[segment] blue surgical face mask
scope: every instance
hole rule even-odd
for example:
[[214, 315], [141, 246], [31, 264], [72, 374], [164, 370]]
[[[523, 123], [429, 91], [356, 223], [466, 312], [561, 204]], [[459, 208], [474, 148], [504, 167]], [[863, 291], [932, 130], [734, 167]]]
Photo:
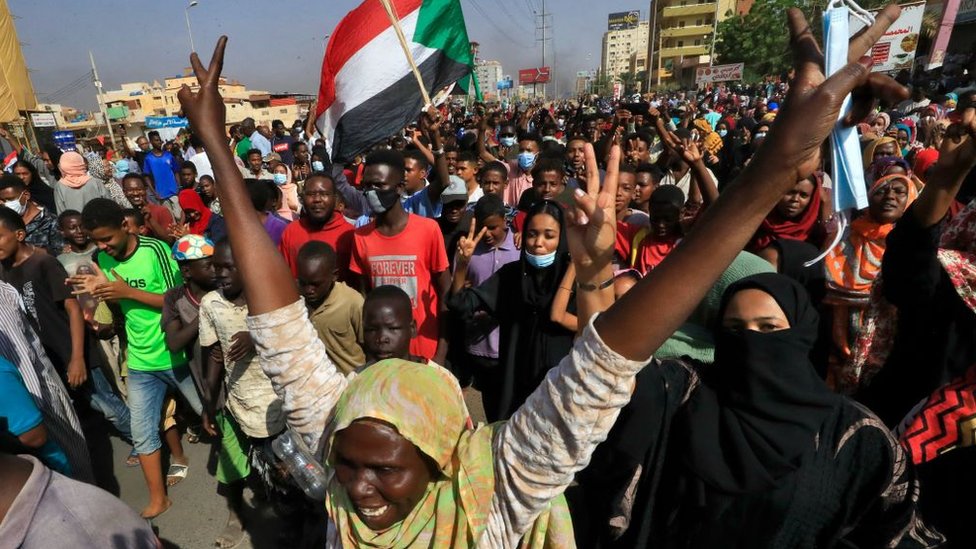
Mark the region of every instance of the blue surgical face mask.
[[273, 176], [273, 180], [276, 185], [283, 185], [287, 183], [287, 174], [275, 173]]
[[502, 146], [507, 147], [511, 147], [515, 145], [516, 143], [516, 138], [514, 137], [502, 137], [499, 141]]
[[533, 267], [541, 269], [542, 268], [546, 268], [550, 266], [554, 263], [556, 255], [556, 251], [542, 255], [535, 255], [526, 251], [525, 256], [527, 262]]
[[323, 162], [319, 161], [315, 160], [317, 161], [312, 161], [311, 165], [313, 171], [318, 172], [324, 171], [324, 166]]
[[534, 165], [536, 158], [536, 153], [528, 152], [520, 152], [518, 156], [518, 163], [519, 167], [523, 170], [527, 170], [531, 169]]
[[728, 134], [728, 130], [723, 129], [716, 132], [720, 135], [719, 136], [724, 138]]

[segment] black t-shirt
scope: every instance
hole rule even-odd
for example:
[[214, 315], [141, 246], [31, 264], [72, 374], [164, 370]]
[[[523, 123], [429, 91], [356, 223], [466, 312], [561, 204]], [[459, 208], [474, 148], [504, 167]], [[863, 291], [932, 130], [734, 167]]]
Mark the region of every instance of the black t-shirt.
[[294, 162], [294, 157], [291, 148], [294, 140], [290, 135], [286, 135], [282, 137], [274, 136], [271, 141], [272, 151], [280, 155], [282, 162], [287, 166], [291, 167]]
[[64, 306], [65, 300], [72, 297], [71, 288], [64, 283], [68, 275], [59, 261], [53, 257], [39, 250], [18, 266], [8, 269], [5, 275], [6, 281], [19, 291], [29, 314], [28, 315], [39, 335], [44, 348], [55, 367], [63, 377], [71, 357], [71, 339], [68, 316]]

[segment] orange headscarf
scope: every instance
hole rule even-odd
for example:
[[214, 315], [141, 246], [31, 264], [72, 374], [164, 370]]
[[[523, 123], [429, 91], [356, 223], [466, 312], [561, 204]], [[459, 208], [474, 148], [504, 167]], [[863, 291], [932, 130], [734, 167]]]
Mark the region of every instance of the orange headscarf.
[[[895, 223], [880, 223], [866, 213], [851, 223], [848, 236], [829, 251], [825, 261], [825, 268], [827, 272], [827, 285], [832, 297], [855, 304], [867, 305], [870, 295], [871, 287], [880, 272], [887, 236], [894, 227]], [[918, 197], [918, 191], [910, 178], [900, 174], [892, 174], [878, 179], [870, 188], [869, 195], [897, 180], [905, 184], [908, 194], [906, 208]]]

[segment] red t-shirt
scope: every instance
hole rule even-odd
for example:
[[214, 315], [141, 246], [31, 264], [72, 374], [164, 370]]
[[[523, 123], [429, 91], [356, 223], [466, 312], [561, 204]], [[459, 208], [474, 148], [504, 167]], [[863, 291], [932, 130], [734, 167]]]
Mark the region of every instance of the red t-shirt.
[[618, 221], [615, 247], [615, 251], [624, 263], [644, 274], [646, 274], [658, 265], [674, 248], [680, 240], [679, 236], [666, 239], [660, 240], [647, 230], [638, 243], [636, 257], [632, 260], [632, 250], [635, 238], [642, 229], [647, 229], [643, 226]]
[[438, 341], [438, 293], [433, 279], [449, 267], [442, 233], [436, 221], [409, 213], [408, 221], [403, 231], [392, 237], [382, 235], [376, 228], [375, 221], [355, 230], [350, 269], [353, 273], [367, 275], [373, 288], [384, 285], [394, 285], [404, 290], [411, 299], [413, 307], [413, 317], [417, 327], [417, 337], [411, 341], [410, 352], [415, 355], [429, 359], [435, 354]]
[[297, 256], [300, 249], [304, 244], [312, 240], [324, 242], [330, 245], [336, 253], [339, 272], [339, 281], [348, 282], [350, 278], [349, 266], [352, 252], [354, 227], [343, 218], [339, 212], [334, 212], [330, 220], [319, 230], [312, 230], [308, 225], [306, 220], [302, 218], [297, 222], [289, 223], [282, 233], [279, 249], [291, 271], [293, 276], [297, 276]]
[[[147, 206], [149, 210], [149, 216], [155, 223], [158, 226], [164, 230], [168, 230], [170, 226], [175, 223], [174, 219], [171, 213], [166, 207], [149, 203]], [[161, 239], [169, 235], [156, 235], [149, 223], [149, 219], [145, 219], [149, 231], [151, 236]]]

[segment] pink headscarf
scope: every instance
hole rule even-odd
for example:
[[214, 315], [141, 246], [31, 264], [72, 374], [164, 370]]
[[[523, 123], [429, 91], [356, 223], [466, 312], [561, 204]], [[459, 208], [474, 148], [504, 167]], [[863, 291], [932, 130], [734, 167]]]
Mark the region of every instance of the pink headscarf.
[[62, 175], [60, 181], [69, 188], [77, 189], [82, 187], [91, 179], [88, 173], [85, 161], [81, 154], [73, 151], [69, 151], [64, 153], [59, 160], [58, 167]]

